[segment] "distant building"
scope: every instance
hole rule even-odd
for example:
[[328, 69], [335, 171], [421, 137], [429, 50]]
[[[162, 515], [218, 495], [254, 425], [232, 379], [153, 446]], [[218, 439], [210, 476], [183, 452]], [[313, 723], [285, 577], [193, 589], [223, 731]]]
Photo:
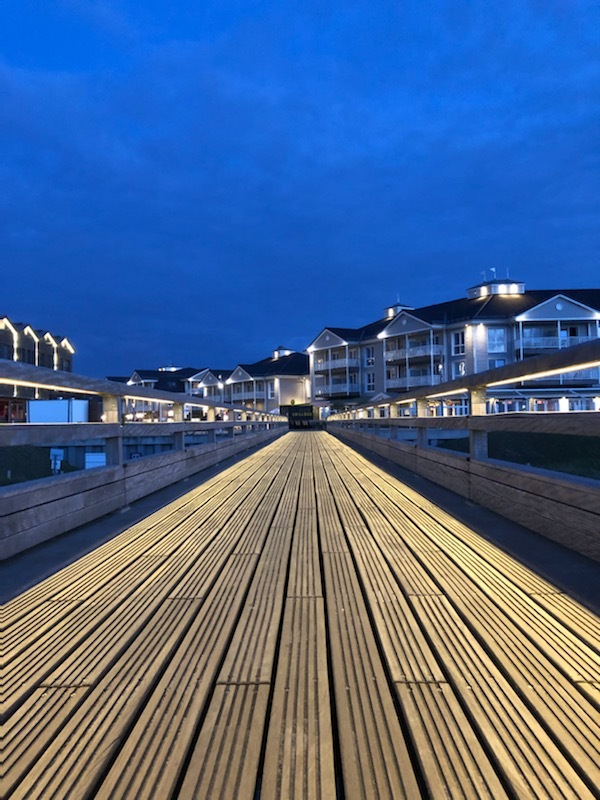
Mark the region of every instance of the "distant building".
[[[12, 321], [8, 316], [0, 317], [0, 359], [43, 367], [54, 370], [72, 372], [72, 362], [75, 351], [70, 341], [65, 337], [43, 329], [34, 328], [31, 324]], [[27, 399], [40, 399], [50, 397], [52, 392], [31, 387], [5, 385], [0, 391], [0, 422], [26, 422]]]
[[14, 322], [5, 316], [0, 318], [0, 359], [15, 361], [56, 370], [71, 372], [73, 357], [75, 351], [69, 339], [61, 335], [54, 334], [44, 329], [37, 329], [28, 323]]
[[186, 392], [213, 402], [231, 403], [231, 388], [227, 381], [233, 371], [230, 369], [220, 369], [204, 368], [189, 377], [186, 381]]
[[[315, 400], [337, 407], [437, 384], [600, 337], [600, 289], [526, 290], [524, 282], [492, 279], [470, 288], [464, 298], [419, 308], [398, 304], [389, 307], [384, 318], [360, 328], [326, 327], [309, 346], [312, 391]], [[570, 374], [536, 383], [536, 397], [540, 396], [539, 387], [543, 385], [548, 408], [558, 408], [558, 397], [572, 409], [593, 408], [593, 398], [598, 395], [600, 385], [598, 368]], [[501, 401], [509, 411], [525, 407], [531, 393], [522, 387], [502, 389]]]
[[[129, 378], [113, 377], [108, 379], [121, 381], [133, 386], [183, 393], [215, 403], [244, 405], [255, 410], [275, 412], [282, 406], [307, 403], [310, 398], [309, 362], [308, 355], [279, 347], [274, 351], [272, 356], [250, 364], [239, 364], [233, 369], [163, 367], [156, 370], [135, 370]], [[155, 416], [158, 410], [156, 404], [137, 400], [130, 413], [135, 417], [147, 419]]]
[[231, 403], [246, 405], [256, 410], [277, 413], [282, 406], [307, 403], [310, 399], [309, 360], [306, 354], [292, 351], [279, 346], [270, 357], [254, 363], [237, 365], [226, 382], [231, 389]]

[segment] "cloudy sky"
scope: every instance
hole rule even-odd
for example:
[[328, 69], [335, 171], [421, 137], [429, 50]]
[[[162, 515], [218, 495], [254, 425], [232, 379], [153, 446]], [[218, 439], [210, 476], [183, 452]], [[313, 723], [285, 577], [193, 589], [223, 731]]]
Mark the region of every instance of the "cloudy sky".
[[125, 374], [166, 364], [225, 367], [260, 359], [278, 345], [303, 350], [325, 325], [357, 326], [377, 319], [395, 299], [417, 306], [459, 297], [493, 268], [538, 289], [600, 286], [600, 90], [599, 5], [591, 0], [203, 0], [20, 0], [0, 5], [0, 273], [3, 277], [0, 314], [70, 337], [77, 349], [75, 371], [88, 375]]

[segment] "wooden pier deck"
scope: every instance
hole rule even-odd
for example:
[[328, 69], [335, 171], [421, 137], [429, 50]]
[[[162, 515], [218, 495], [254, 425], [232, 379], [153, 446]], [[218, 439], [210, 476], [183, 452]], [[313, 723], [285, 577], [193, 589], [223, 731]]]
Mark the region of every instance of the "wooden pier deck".
[[600, 627], [597, 617], [450, 516], [325, 432], [291, 433], [225, 471], [10, 602], [2, 609], [0, 797], [18, 798], [236, 798], [491, 798], [593, 798], [600, 782]]

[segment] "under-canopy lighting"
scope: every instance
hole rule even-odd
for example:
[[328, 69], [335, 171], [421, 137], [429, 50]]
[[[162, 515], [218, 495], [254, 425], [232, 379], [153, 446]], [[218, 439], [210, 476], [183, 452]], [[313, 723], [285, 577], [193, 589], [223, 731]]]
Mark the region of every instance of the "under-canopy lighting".
[[450, 396], [461, 394], [463, 394], [469, 390], [465, 388], [431, 394], [426, 395], [426, 399], [431, 399]]
[[95, 391], [87, 390], [65, 386], [60, 386], [48, 383], [22, 380], [23, 379], [0, 377], [0, 384], [5, 385], [14, 385], [35, 388], [41, 388], [54, 391], [66, 393], [76, 393], [92, 395], [97, 395], [101, 393]]
[[600, 367], [600, 361], [595, 361], [540, 372], [536, 372], [488, 383], [487, 386], [494, 386], [505, 385], [523, 381], [544, 378], [571, 372], [578, 371]]

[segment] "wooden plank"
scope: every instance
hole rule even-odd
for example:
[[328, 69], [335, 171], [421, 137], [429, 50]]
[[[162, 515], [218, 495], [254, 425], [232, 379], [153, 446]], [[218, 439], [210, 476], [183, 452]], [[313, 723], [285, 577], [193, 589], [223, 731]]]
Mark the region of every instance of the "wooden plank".
[[[600, 639], [600, 626], [596, 617], [574, 602], [569, 613], [563, 612], [560, 618], [563, 625], [556, 624], [558, 618], [550, 616], [535, 600], [534, 593], [552, 592], [553, 586], [520, 565], [498, 548], [482, 539], [421, 498], [419, 504], [411, 502], [410, 492], [406, 487], [398, 496], [404, 507], [394, 506], [394, 500], [390, 496], [391, 482], [388, 478], [385, 491], [372, 482], [367, 493], [355, 480], [353, 486], [361, 502], [368, 506], [372, 502], [371, 497], [376, 498], [378, 505], [397, 526], [410, 518], [426, 536], [413, 537], [414, 550], [422, 551], [422, 542], [431, 541], [437, 547], [441, 548], [490, 596], [498, 599], [511, 613], [524, 632], [529, 634], [547, 652], [560, 660], [560, 666], [576, 680], [593, 680], [597, 674]], [[378, 476], [379, 471], [371, 470], [372, 475]], [[587, 641], [580, 641], [583, 632]], [[562, 607], [571, 605], [563, 601]], [[575, 617], [581, 621], [574, 625]], [[530, 600], [524, 597], [529, 592]]]
[[454, 797], [495, 800], [511, 796], [501, 782], [488, 756], [483, 752], [480, 739], [464, 712], [453, 688], [446, 682], [402, 682], [395, 685], [399, 700], [408, 723], [422, 770], [427, 779], [429, 796], [433, 798], [445, 798]]
[[576, 770], [558, 746], [555, 738], [542, 727], [519, 695], [518, 686], [514, 689], [477, 641], [446, 598], [440, 597], [413, 598], [415, 610], [426, 627], [433, 645], [441, 656], [450, 679], [458, 692], [474, 723], [485, 738], [500, 771], [517, 797], [571, 798], [577, 800], [594, 797], [589, 782], [591, 765], [588, 758], [587, 771]]
[[[29, 798], [80, 796], [104, 777], [107, 767], [116, 756], [117, 769], [109, 774], [111, 789], [101, 788], [96, 796], [115, 797], [130, 793], [143, 796], [144, 786], [173, 786], [177, 780], [185, 752], [177, 750], [179, 737], [189, 740], [217, 670], [257, 560], [257, 556], [234, 556], [220, 575], [212, 591], [213, 600], [204, 602], [200, 615], [200, 601], [169, 601], [179, 616], [170, 620], [165, 607], [156, 626], [150, 626], [144, 638], [127, 652], [86, 696], [75, 712], [62, 728], [60, 737], [43, 751], [23, 779], [19, 789]], [[122, 768], [121, 758], [128, 762], [134, 751], [145, 769], [132, 775]], [[170, 701], [180, 688], [187, 713], [179, 715]], [[155, 758], [155, 748], [164, 748], [176, 756], [170, 760]], [[148, 788], [146, 797], [168, 797], [170, 792]], [[152, 729], [152, 737], [140, 736], [138, 732]], [[173, 714], [177, 716], [178, 724], [171, 725]], [[131, 780], [136, 789], [125, 788]], [[153, 694], [156, 702], [148, 703]]]
[[[87, 677], [96, 681], [93, 697], [87, 698], [88, 702], [79, 707], [72, 721], [67, 722], [58, 715], [53, 721], [54, 731], [85, 728], [85, 720], [98, 700], [100, 688], [104, 686], [104, 692], [113, 691], [137, 698], [137, 703], [143, 703], [144, 691], [148, 690], [148, 682], [129, 678], [129, 674], [142, 671], [152, 664], [152, 675], [161, 663], [167, 663], [173, 647], [177, 646], [177, 631], [184, 635], [187, 626], [193, 623], [200, 601], [189, 599], [198, 595], [199, 588], [202, 595], [209, 590], [209, 581], [214, 582], [220, 568], [218, 559], [205, 558], [204, 569], [194, 570], [192, 561], [188, 558], [179, 569], [179, 573], [192, 573], [197, 584], [195, 591], [190, 590], [189, 582], [178, 590], [174, 588], [173, 580], [166, 582], [163, 592], [159, 591], [155, 580], [152, 590], [148, 594], [152, 599], [154, 616], [149, 619], [137, 618], [137, 625], [129, 629], [131, 621], [119, 614], [115, 619], [125, 632], [129, 630], [129, 638], [122, 643], [115, 631], [106, 631], [110, 635], [104, 636], [106, 651], [100, 639], [98, 648], [91, 647], [89, 641], [83, 641], [79, 650], [73, 657], [75, 661], [72, 668], [66, 660], [49, 680], [58, 685], [67, 678], [74, 680], [73, 667], [80, 662], [75, 678], [82, 681], [82, 667], [89, 672], [90, 666], [96, 671]], [[213, 537], [215, 547], [225, 558], [244, 531], [253, 529], [247, 523], [246, 514], [236, 515], [228, 537]], [[228, 566], [219, 579], [222, 583], [229, 575], [237, 594], [245, 592], [244, 581], [240, 581], [240, 575], [249, 575], [247, 568], [253, 570], [257, 556], [251, 555], [230, 558], [230, 563], [237, 572], [240, 564], [243, 570], [237, 578]], [[123, 700], [113, 704], [117, 710], [112, 723], [123, 725], [132, 714], [137, 714], [135, 703], [132, 698], [126, 705], [127, 711], [123, 711]], [[73, 758], [90, 758], [85, 747], [92, 748], [99, 740], [93, 737], [101, 734], [95, 726], [90, 733], [81, 737], [83, 743]], [[184, 610], [184, 617], [176, 616], [177, 622], [171, 621], [167, 611], [167, 609]], [[119, 681], [133, 681], [136, 691], [118, 689]], [[223, 620], [205, 613], [220, 630], [223, 626]], [[167, 593], [177, 596], [177, 600], [164, 600]], [[231, 590], [221, 590], [224, 598], [230, 598]], [[141, 609], [132, 608], [133, 620]], [[256, 500], [259, 506], [264, 498], [258, 494]], [[101, 759], [91, 760], [101, 768]], [[23, 772], [27, 771], [28, 764], [21, 764]], [[244, 497], [238, 494], [235, 502], [239, 502]], [[277, 492], [279, 486], [275, 483], [272, 492]], [[167, 636], [167, 646], [161, 643]], [[106, 677], [101, 677], [108, 666]], [[193, 539], [187, 544], [193, 547]], [[201, 589], [202, 582], [207, 588]], [[105, 714], [101, 712], [100, 717], [104, 718]], [[150, 645], [146, 644], [146, 640], [150, 640]], [[68, 738], [75, 736], [74, 732]]]
[[[213, 618], [210, 626], [193, 642], [195, 624], [167, 669], [164, 679], [146, 703], [138, 721], [129, 734], [125, 746], [119, 753], [104, 779], [98, 796], [110, 798], [125, 792], [148, 798], [169, 796], [180, 777], [187, 751], [192, 745], [198, 720], [206, 715], [212, 720], [211, 691], [218, 680], [253, 680], [271, 676], [278, 625], [277, 595], [282, 602], [285, 572], [273, 570], [274, 562], [284, 557], [289, 545], [278, 528], [262, 550], [260, 557], [249, 551], [247, 556], [234, 554], [231, 560], [253, 556], [257, 564], [247, 596], [243, 585], [230, 578], [226, 588], [221, 577], [212, 593], [209, 605], [203, 607], [203, 614]], [[254, 517], [248, 531], [248, 539], [255, 543], [258, 528], [263, 542], [271, 529], [280, 498], [296, 491], [297, 479], [292, 479], [284, 469], [283, 474], [274, 480], [269, 479], [261, 506], [270, 509], [268, 517]], [[218, 595], [235, 597], [228, 609]], [[225, 663], [217, 675], [217, 666], [225, 655]], [[217, 637], [218, 646], [210, 644], [211, 638]], [[211, 612], [213, 604], [219, 607], [218, 613]], [[177, 759], [171, 759], [174, 751], [179, 754]], [[169, 769], [160, 766], [169, 761]], [[226, 652], [233, 654], [228, 661]]]
[[432, 518], [459, 538], [506, 576], [524, 592], [534, 597], [537, 603], [543, 607], [596, 651], [600, 648], [600, 619], [572, 598], [559, 591], [550, 582], [539, 576], [462, 523], [415, 491], [395, 480], [381, 471], [377, 471], [364, 460], [352, 463], [356, 472], [378, 482], [385, 488], [385, 493], [396, 503], [403, 504], [407, 501], [411, 508], [415, 506], [427, 514], [427, 518], [422, 518], [426, 527]]
[[256, 769], [259, 760], [262, 744], [260, 730], [266, 715], [269, 692], [269, 686], [252, 684], [246, 686], [225, 685], [217, 686], [206, 723], [201, 732], [187, 768], [179, 795], [181, 799], [209, 798], [217, 800], [230, 800], [234, 798], [254, 798], [258, 777]]
[[323, 554], [327, 616], [330, 638], [333, 683], [338, 727], [344, 795], [349, 798], [413, 798], [421, 796], [420, 790], [384, 670], [378, 654], [376, 643], [351, 558], [347, 553], [336, 552]]
[[322, 598], [287, 599], [279, 659], [270, 715], [261, 790], [263, 797], [282, 800], [328, 800], [337, 797], [327, 660], [324, 602]]
[[[545, 654], [511, 621], [503, 604], [497, 605], [472, 582], [472, 575], [462, 570], [440, 549], [427, 552], [413, 548], [413, 539], [419, 541], [428, 536], [435, 521], [429, 520], [427, 526], [414, 527], [414, 534], [409, 534], [406, 526], [401, 540], [386, 542], [386, 546], [404, 550], [407, 543], [416, 560], [425, 564], [440, 586], [460, 610], [462, 619], [467, 621], [479, 640], [483, 639], [490, 651], [496, 654], [496, 664], [518, 689], [526, 703], [544, 723], [551, 736], [560, 739], [569, 752], [569, 756], [583, 775], [590, 775], [591, 763], [598, 753], [598, 738], [597, 721], [592, 721], [591, 708], [581, 693], [586, 688], [574, 681], [593, 670], [585, 652], [584, 657], [585, 670], [572, 673], [570, 680], [549, 661], [550, 653]], [[362, 496], [363, 511], [370, 504], [372, 516], [376, 517], [383, 509], [391, 520], [398, 518], [389, 512], [383, 492], [378, 494], [373, 484], [366, 489], [346, 471], [345, 477], [354, 495]], [[559, 629], [557, 644], [563, 663], [569, 659], [569, 646], [557, 621], [550, 618], [543, 620], [549, 636], [556, 638], [555, 628]], [[435, 601], [435, 596], [413, 597], [411, 601], [416, 607], [420, 602]], [[580, 651], [582, 642], [570, 638], [570, 632], [567, 638]], [[414, 516], [415, 509], [401, 512], [406, 519]], [[532, 599], [521, 597], [527, 606]], [[397, 574], [401, 584], [404, 576]]]
[[[12, 627], [12, 635], [21, 635], [25, 640], [29, 638], [27, 633], [23, 633], [25, 616], [38, 612], [35, 625], [39, 625], [39, 618], [45, 616], [45, 611], [40, 611], [39, 606], [61, 591], [66, 582], [70, 594], [82, 592], [79, 586], [89, 584], [96, 587], [99, 571], [114, 572], [113, 563], [121, 563], [129, 554], [132, 561], [136, 559], [140, 548], [147, 550], [153, 540], [160, 541], [166, 532], [193, 514], [197, 517], [198, 522], [202, 521], [204, 512], [211, 514], [220, 506], [219, 496], [225, 492], [230, 495], [233, 480], [241, 486], [245, 478], [251, 479], [259, 464], [257, 458], [251, 457], [246, 461], [234, 466], [225, 474], [220, 474], [187, 495], [176, 500], [132, 526], [121, 534], [80, 559], [69, 567], [68, 572], [57, 573], [5, 605], [2, 623], [8, 637]], [[7, 639], [5, 639], [13, 651], [17, 643]]]
[[[78, 567], [67, 569], [60, 574], [60, 584], [54, 581], [51, 605], [52, 615], [48, 615], [48, 604], [42, 606], [36, 601], [37, 614], [26, 623], [20, 620], [26, 632], [32, 631], [20, 647], [7, 636], [7, 668], [4, 682], [5, 702], [14, 701], [13, 686], [20, 685], [20, 695], [27, 691], [31, 680], [25, 676], [37, 674], [38, 665], [43, 662], [48, 672], [52, 665], [52, 653], [62, 653], [74, 637], [87, 635], [111, 614], [111, 609], [118, 608], [125, 597], [129, 597], [148, 580], [155, 581], [161, 576], [160, 564], [173, 558], [179, 548], [193, 546], [200, 549], [213, 541], [223, 526], [235, 514], [234, 526], [241, 532], [254, 510], [254, 505], [246, 503], [240, 511], [238, 504], [248, 499], [270, 467], [267, 463], [262, 471], [253, 471], [252, 476], [234, 496], [234, 501], [224, 502], [221, 492], [207, 504], [200, 503], [199, 513], [195, 513], [193, 501], [184, 501], [186, 515], [176, 516], [168, 510], [166, 524], [153, 527], [147, 537], [135, 537], [133, 547], [128, 547], [124, 555], [121, 548], [116, 549], [116, 558], [105, 558], [104, 547], [95, 552], [95, 567], [82, 574]], [[45, 620], [37, 629], [35, 624], [43, 611]], [[93, 611], [89, 603], [80, 602], [94, 596]], [[72, 585], [69, 579], [72, 572], [76, 572], [76, 579]], [[158, 556], [158, 561], [148, 561], [148, 555]]]
[[26, 797], [22, 793], [11, 795], [23, 774], [23, 765], [30, 765], [35, 757], [46, 748], [56, 735], [55, 721], [57, 717], [64, 719], [75, 709], [90, 688], [85, 686], [74, 687], [42, 688], [35, 690], [27, 699], [17, 714], [10, 716], [2, 725], [2, 758], [0, 774], [0, 797]]
[[[426, 635], [400, 587], [386, 558], [387, 550], [379, 544], [379, 534], [386, 527], [381, 524], [372, 530], [368, 516], [362, 530], [356, 531], [354, 526], [348, 537], [386, 662], [404, 717], [409, 723], [409, 729], [429, 796], [455, 796], [494, 799], [507, 796], [493, 764], [467, 718], [453, 689], [447, 685], [444, 669], [430, 646]], [[344, 486], [336, 482], [336, 498], [343, 492], [351, 499]], [[345, 504], [340, 504], [341, 521], [345, 523]]]
[[[291, 554], [289, 578], [287, 592], [288, 597], [318, 597], [323, 595], [319, 557], [319, 549], [317, 515], [317, 507], [311, 459], [307, 458], [306, 468], [303, 472], [300, 488], [295, 529]], [[305, 436], [302, 432], [295, 436]]]

